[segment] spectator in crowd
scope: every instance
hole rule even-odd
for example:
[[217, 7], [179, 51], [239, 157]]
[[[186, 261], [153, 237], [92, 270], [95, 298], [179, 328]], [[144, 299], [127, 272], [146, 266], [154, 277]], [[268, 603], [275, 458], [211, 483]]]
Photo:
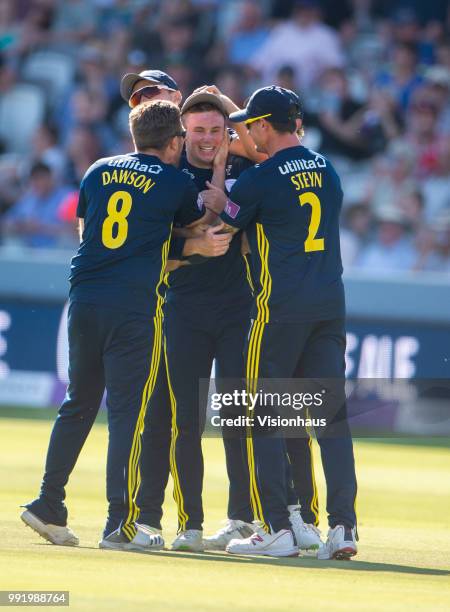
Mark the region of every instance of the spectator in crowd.
[[63, 237], [65, 230], [58, 217], [58, 210], [63, 198], [67, 195], [68, 189], [57, 183], [50, 167], [42, 162], [37, 162], [31, 167], [28, 189], [18, 202], [7, 212], [4, 218], [3, 229], [4, 235], [18, 239], [24, 246], [39, 247], [53, 247], [58, 245]]
[[337, 33], [323, 23], [320, 13], [320, 3], [316, 0], [297, 0], [294, 5], [294, 9], [291, 20], [283, 22], [273, 28], [266, 41], [249, 62], [251, 66], [261, 74], [264, 83], [273, 82], [280, 67], [287, 64], [291, 65], [295, 71], [297, 88], [306, 89], [311, 86], [324, 69], [331, 67], [342, 67], [345, 62]]
[[36, 131], [32, 140], [32, 151], [31, 155], [32, 159], [36, 161], [40, 160], [49, 166], [57, 177], [61, 177], [66, 163], [64, 151], [59, 145], [59, 134], [57, 128], [52, 124], [47, 122], [42, 124]]
[[416, 234], [415, 243], [418, 255], [414, 267], [414, 271], [420, 271], [444, 273], [450, 275], [450, 211], [445, 211], [437, 216], [433, 224], [429, 226], [422, 226]]
[[268, 25], [263, 19], [262, 5], [254, 0], [245, 0], [240, 6], [239, 20], [231, 34], [228, 44], [228, 58], [231, 63], [243, 65], [247, 63], [248, 58], [254, 56], [258, 51], [266, 40], [269, 34], [269, 29]]
[[437, 218], [445, 216], [446, 211], [450, 211], [450, 135], [447, 135], [441, 142], [440, 148], [439, 146], [436, 172], [424, 180], [422, 184], [426, 204], [424, 213], [428, 223], [434, 223]]
[[342, 263], [345, 270], [352, 267], [357, 259], [362, 249], [368, 242], [371, 229], [372, 215], [370, 208], [366, 203], [356, 203], [346, 207], [343, 212], [343, 226], [340, 233]]
[[370, 203], [371, 207], [375, 214], [380, 209], [390, 203], [395, 203], [399, 201], [405, 193], [419, 189], [419, 183], [413, 176], [416, 159], [414, 153], [406, 142], [399, 140], [393, 142], [385, 153], [379, 157], [372, 167], [372, 172], [370, 177], [367, 181], [367, 188], [366, 197]]
[[443, 135], [439, 133], [438, 127], [439, 121], [439, 108], [435, 101], [427, 94], [426, 90], [419, 91], [412, 101], [410, 111], [407, 117], [407, 123], [404, 141], [414, 154], [415, 158], [415, 163], [414, 174], [419, 179], [424, 179], [437, 173], [439, 168], [439, 153], [442, 143]]
[[102, 145], [96, 132], [92, 131], [88, 125], [77, 125], [71, 131], [68, 136], [66, 149], [67, 153], [67, 163], [65, 173], [67, 183], [77, 188], [85, 173], [95, 160], [101, 157]]
[[[384, 149], [386, 142], [384, 124], [395, 124], [392, 113], [386, 104], [382, 105], [381, 100], [372, 99], [369, 105], [364, 105], [353, 98], [350, 92], [348, 80], [344, 70], [337, 68], [328, 68], [322, 75], [318, 87], [319, 94], [315, 106], [314, 112], [308, 114], [305, 119], [305, 124], [317, 127], [320, 131], [322, 139], [321, 144], [321, 149], [325, 154], [342, 156], [357, 160], [365, 159]], [[391, 131], [397, 133], [394, 127]]]
[[64, 113], [60, 115], [60, 126], [64, 142], [67, 142], [67, 137], [71, 130], [79, 126], [85, 127], [91, 130], [99, 139], [101, 143], [101, 150], [108, 153], [114, 150], [115, 138], [113, 129], [107, 120], [108, 110], [108, 100], [106, 94], [99, 91], [93, 91], [84, 87], [80, 87], [74, 91], [73, 95], [69, 100]]
[[429, 96], [435, 103], [438, 110], [439, 122], [438, 128], [440, 133], [450, 134], [450, 68], [442, 66], [434, 66], [427, 69], [425, 73], [425, 82]]
[[412, 270], [416, 259], [416, 253], [408, 229], [408, 224], [404, 215], [399, 209], [392, 205], [387, 205], [378, 211], [377, 218], [377, 230], [374, 238], [361, 252], [355, 263], [356, 267], [379, 274], [394, 274], [400, 271]]
[[55, 11], [51, 32], [51, 42], [61, 48], [75, 52], [76, 46], [86, 41], [95, 34], [97, 23], [97, 15], [98, 11], [95, 3], [90, 0], [64, 0], [64, 2], [58, 2], [54, 3]]
[[407, 109], [411, 98], [416, 90], [422, 85], [423, 79], [418, 73], [418, 54], [417, 47], [412, 43], [401, 42], [396, 45], [392, 52], [392, 62], [388, 69], [380, 73], [377, 78], [375, 84], [377, 87], [388, 92], [393, 101], [404, 111]]

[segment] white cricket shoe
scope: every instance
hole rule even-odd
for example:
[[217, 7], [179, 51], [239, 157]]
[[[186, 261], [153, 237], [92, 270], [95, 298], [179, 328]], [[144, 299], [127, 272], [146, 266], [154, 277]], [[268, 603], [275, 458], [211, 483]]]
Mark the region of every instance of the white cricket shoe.
[[79, 539], [69, 527], [65, 526], [60, 526], [48, 523], [45, 523], [34, 514], [28, 510], [26, 510], [21, 514], [21, 518], [24, 523], [38, 533], [41, 537], [55, 545], [68, 546], [77, 546], [79, 543]]
[[327, 540], [325, 544], [319, 549], [317, 558], [321, 560], [337, 559], [338, 560], [348, 560], [352, 557], [357, 554], [357, 548], [355, 536], [356, 531], [355, 528], [350, 529], [342, 525], [338, 525], [329, 529]]
[[303, 520], [301, 514], [301, 506], [287, 506], [290, 513], [289, 517], [296, 540], [300, 550], [308, 552], [317, 552], [323, 544], [320, 536], [321, 532], [318, 528], [311, 524], [306, 524]]
[[244, 539], [232, 539], [226, 547], [226, 551], [231, 554], [248, 555], [261, 555], [275, 557], [283, 557], [298, 556], [299, 550], [294, 538], [292, 531], [288, 529], [283, 529], [275, 533], [266, 533], [260, 522], [254, 521], [255, 533], [249, 537]]
[[253, 524], [239, 520], [227, 519], [223, 528], [219, 529], [216, 533], [211, 536], [205, 537], [203, 540], [205, 550], [225, 550], [228, 543], [233, 539], [242, 539], [250, 537], [255, 531]]
[[159, 529], [155, 527], [153, 527], [149, 525], [139, 523], [135, 523], [136, 527], [141, 530], [151, 535], [158, 535], [162, 536], [162, 529]]
[[193, 552], [203, 552], [204, 548], [203, 541], [203, 532], [199, 530], [190, 529], [185, 531], [180, 532], [172, 544], [172, 550], [184, 551]]
[[164, 549], [164, 541], [161, 535], [152, 535], [146, 532], [137, 526], [137, 532], [134, 538], [130, 541], [121, 533], [120, 528], [102, 539], [99, 543], [99, 548], [104, 549], [128, 551], [134, 551], [151, 552]]

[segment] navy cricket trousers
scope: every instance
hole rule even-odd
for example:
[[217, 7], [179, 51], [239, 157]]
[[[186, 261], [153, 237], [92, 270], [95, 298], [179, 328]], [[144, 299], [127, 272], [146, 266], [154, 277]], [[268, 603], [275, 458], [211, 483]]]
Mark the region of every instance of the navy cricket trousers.
[[[316, 430], [327, 487], [327, 511], [330, 528], [340, 523], [352, 528], [356, 523], [355, 502], [357, 488], [351, 435], [347, 420], [345, 397], [345, 328], [343, 319], [317, 322], [289, 323], [252, 321], [246, 347], [246, 364], [247, 388], [254, 393], [261, 388], [260, 379], [280, 379], [295, 378], [308, 379], [320, 389], [325, 388], [329, 397], [322, 407], [310, 407], [310, 416], [314, 419], [325, 418], [327, 426]], [[275, 531], [289, 527], [287, 508], [288, 500], [285, 463], [286, 442], [281, 432], [270, 428], [255, 427], [247, 436], [247, 447], [249, 460], [252, 507], [256, 518]], [[295, 453], [296, 446], [304, 447], [304, 434], [296, 441], [295, 436], [289, 440], [290, 453]], [[262, 414], [265, 409], [257, 404], [255, 410]]]
[[70, 304], [68, 319], [69, 345], [69, 383], [66, 396], [54, 425], [50, 439], [40, 497], [54, 513], [60, 515], [64, 511], [65, 487], [82, 448], [95, 420], [106, 387], [109, 434], [106, 485], [109, 507], [104, 536], [119, 528], [130, 541], [137, 531], [134, 524], [138, 514], [136, 497], [140, 481], [139, 464], [141, 449], [141, 434], [143, 429], [146, 407], [154, 387], [161, 353], [162, 331], [162, 317], [149, 317], [109, 307], [75, 302]]
[[[201, 443], [203, 422], [206, 406], [199, 394], [200, 379], [209, 379], [214, 358], [216, 366], [216, 386], [218, 392], [224, 392], [232, 381], [240, 380], [243, 372], [243, 350], [248, 323], [248, 305], [228, 304], [210, 310], [198, 308], [189, 313], [181, 305], [168, 302], [165, 307], [164, 323], [165, 349], [171, 410], [172, 437], [170, 455], [170, 461], [174, 484], [174, 496], [177, 503], [179, 530], [202, 529], [203, 517], [202, 492], [204, 467]], [[253, 517], [250, 504], [249, 489], [249, 478], [245, 448], [240, 438], [224, 436], [226, 466], [229, 479], [229, 494], [228, 517], [250, 522]]]

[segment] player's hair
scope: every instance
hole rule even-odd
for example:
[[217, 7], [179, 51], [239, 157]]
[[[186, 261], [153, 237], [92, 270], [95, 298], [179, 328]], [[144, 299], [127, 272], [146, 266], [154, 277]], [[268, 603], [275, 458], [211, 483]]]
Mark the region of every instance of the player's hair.
[[138, 151], [149, 149], [161, 150], [165, 148], [170, 140], [173, 136], [181, 135], [183, 131], [179, 107], [170, 101], [162, 100], [156, 100], [147, 102], [139, 105], [132, 109], [129, 115], [129, 125], [135, 146]]
[[187, 109], [182, 116], [185, 116], [191, 113], [197, 113], [215, 111], [222, 115], [226, 120], [227, 118], [223, 111], [219, 107], [212, 104], [208, 102], [200, 102], [197, 104], [195, 104]]
[[289, 133], [294, 133], [297, 131], [297, 127], [296, 118], [294, 117], [287, 120], [288, 121], [280, 122], [275, 122], [267, 119], [270, 124], [275, 131], [282, 134]]

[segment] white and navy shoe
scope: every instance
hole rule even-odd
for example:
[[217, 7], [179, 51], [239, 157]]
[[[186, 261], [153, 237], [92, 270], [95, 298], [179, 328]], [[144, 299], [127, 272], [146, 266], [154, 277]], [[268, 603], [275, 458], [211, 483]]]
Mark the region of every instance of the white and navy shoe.
[[161, 550], [164, 548], [164, 541], [161, 535], [152, 535], [137, 526], [137, 532], [135, 536], [131, 541], [127, 539], [123, 533], [118, 529], [102, 539], [98, 544], [99, 548], [113, 550], [132, 551], [151, 552]]
[[356, 535], [356, 531], [355, 527], [351, 529], [342, 525], [338, 525], [329, 529], [327, 540], [325, 544], [319, 549], [317, 558], [321, 560], [328, 560], [332, 559], [341, 560], [348, 560], [357, 554]]
[[180, 532], [172, 544], [172, 550], [176, 551], [197, 552], [203, 552], [204, 548], [203, 539], [203, 532], [199, 530], [190, 529], [185, 531]]
[[136, 527], [141, 530], [151, 535], [158, 535], [162, 536], [162, 529], [157, 528], [146, 524], [139, 523], [135, 523]]
[[309, 553], [316, 553], [323, 544], [320, 536], [321, 534], [320, 530], [315, 526], [304, 522], [301, 515], [301, 507], [297, 505], [288, 505], [289, 517], [296, 540], [300, 550]]
[[216, 533], [203, 539], [204, 547], [205, 550], [225, 550], [230, 541], [234, 539], [244, 539], [250, 537], [255, 531], [253, 524], [239, 520], [227, 519], [223, 528], [219, 529]]
[[226, 547], [226, 551], [231, 554], [244, 555], [259, 555], [275, 557], [296, 557], [300, 553], [293, 532], [289, 529], [283, 529], [274, 533], [267, 533], [262, 527], [260, 522], [255, 521], [253, 524], [255, 527], [255, 532], [250, 537], [243, 539], [232, 539]]
[[61, 526], [50, 523], [46, 523], [36, 515], [27, 509], [21, 514], [22, 521], [36, 532], [43, 538], [52, 544], [64, 546], [77, 546], [79, 543], [79, 539], [68, 526]]

